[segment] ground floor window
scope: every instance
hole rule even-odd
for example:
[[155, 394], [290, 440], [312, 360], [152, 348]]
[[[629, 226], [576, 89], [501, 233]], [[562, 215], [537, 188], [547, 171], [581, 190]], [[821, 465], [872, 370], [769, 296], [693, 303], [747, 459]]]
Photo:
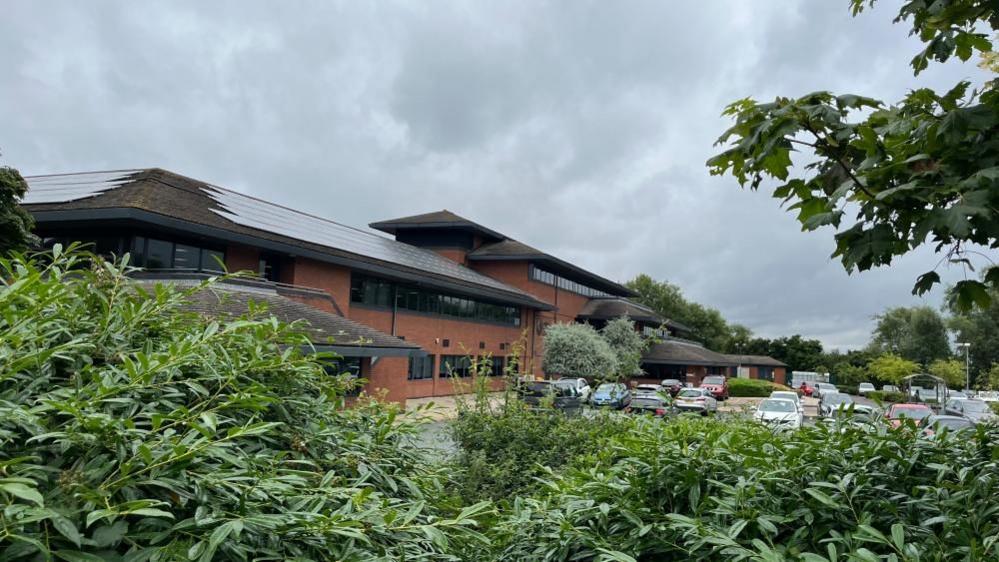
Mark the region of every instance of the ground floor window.
[[715, 366], [706, 367], [706, 373], [709, 375], [727, 375], [727, 367]]
[[409, 364], [407, 380], [413, 380], [433, 379], [433, 373], [435, 355], [428, 355], [421, 357], [409, 357]]
[[[349, 378], [355, 380], [361, 377], [361, 363], [362, 359], [357, 357], [346, 357], [327, 363], [325, 369], [328, 374], [335, 376], [345, 375]], [[348, 396], [357, 396], [361, 390], [361, 385], [355, 385], [345, 394]]]
[[774, 367], [758, 367], [757, 370], [758, 378], [761, 380], [774, 381]]
[[491, 359], [491, 366], [489, 376], [502, 376], [504, 373], [505, 357], [501, 356], [493, 356]]
[[441, 355], [439, 374], [444, 378], [453, 376], [462, 377], [467, 377], [471, 376], [471, 361], [470, 357], [463, 355]]

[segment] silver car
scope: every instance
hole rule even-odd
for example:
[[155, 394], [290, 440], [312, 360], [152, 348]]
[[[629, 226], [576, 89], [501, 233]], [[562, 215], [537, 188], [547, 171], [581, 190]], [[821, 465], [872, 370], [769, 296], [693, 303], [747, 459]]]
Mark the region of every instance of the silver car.
[[718, 411], [718, 403], [709, 390], [701, 388], [687, 388], [682, 390], [678, 393], [674, 402], [674, 407], [681, 412], [696, 412], [703, 415], [707, 415]]

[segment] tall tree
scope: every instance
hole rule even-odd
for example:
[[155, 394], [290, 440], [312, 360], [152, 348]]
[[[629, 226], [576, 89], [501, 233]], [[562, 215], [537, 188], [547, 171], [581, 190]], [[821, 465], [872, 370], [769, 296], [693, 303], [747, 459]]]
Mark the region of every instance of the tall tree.
[[[678, 286], [665, 281], [657, 281], [645, 274], [640, 274], [626, 285], [640, 295], [636, 299], [656, 311], [662, 317], [685, 324], [691, 329], [693, 338], [699, 341], [709, 348], [720, 351], [727, 351], [732, 337], [732, 328], [717, 309], [711, 308], [686, 299]], [[740, 332], [748, 329], [740, 326]]]
[[822, 343], [818, 340], [805, 338], [797, 334], [792, 336], [773, 339], [759, 338], [752, 339], [743, 353], [768, 356], [786, 363], [789, 371], [811, 371], [822, 365], [825, 358]]
[[[942, 94], [927, 88], [916, 89], [895, 105], [860, 95], [817, 92], [797, 98], [781, 96], [766, 104], [748, 98], [734, 102], [724, 112], [736, 122], [717, 141], [727, 148], [707, 162], [712, 174], [732, 174], [742, 186], [758, 189], [767, 177], [778, 182], [772, 194], [796, 214], [805, 231], [830, 225], [837, 229], [835, 252], [848, 272], [890, 264], [894, 258], [929, 243], [949, 261], [972, 267], [974, 260], [987, 265], [981, 279], [960, 280], [952, 293], [956, 307], [987, 306], [991, 296], [986, 287], [999, 287], [999, 270], [987, 256], [982, 260], [974, 245], [999, 249], [999, 91], [992, 89], [992, 81], [975, 89], [965, 80]], [[993, 43], [986, 31], [999, 29], [999, 4], [990, 0], [905, 0], [895, 21], [911, 23], [911, 32], [927, 45], [911, 62], [916, 75], [932, 60], [942, 62], [956, 56], [966, 62], [975, 52], [992, 53]], [[941, 280], [935, 268], [918, 277], [912, 292], [921, 295]], [[875, 0], [850, 0], [854, 16]], [[803, 151], [805, 166], [795, 166], [791, 152]]]
[[877, 317], [877, 325], [872, 335], [871, 348], [875, 353], [892, 353], [925, 366], [934, 361], [948, 359], [952, 355], [946, 322], [935, 309], [924, 307], [904, 307], [890, 308]]
[[[999, 291], [994, 291], [991, 304], [986, 308], [979, 308], [968, 311], [952, 308], [953, 315], [950, 321], [950, 326], [956, 335], [957, 342], [971, 344], [968, 350], [973, 381], [983, 372], [989, 370], [993, 364], [999, 363]], [[964, 353], [959, 354], [963, 357]]]
[[28, 246], [32, 239], [31, 231], [34, 225], [33, 219], [29, 213], [19, 206], [19, 202], [27, 192], [28, 186], [26, 182], [17, 170], [11, 167], [0, 166], [0, 254], [22, 250]]

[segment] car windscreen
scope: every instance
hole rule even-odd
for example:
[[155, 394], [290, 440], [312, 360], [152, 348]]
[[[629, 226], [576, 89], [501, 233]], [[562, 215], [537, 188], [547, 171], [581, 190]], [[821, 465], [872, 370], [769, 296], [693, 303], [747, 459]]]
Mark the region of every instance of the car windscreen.
[[679, 392], [678, 396], [684, 398], [693, 398], [702, 397], [703, 393], [697, 389], [684, 389]]
[[661, 407], [663, 404], [663, 399], [657, 396], [651, 395], [640, 395], [632, 399], [631, 407]]
[[702, 384], [720, 385], [724, 384], [725, 380], [724, 377], [718, 376], [708, 376], [703, 379]]
[[794, 403], [786, 400], [770, 399], [766, 399], [760, 405], [760, 410], [770, 412], [791, 413], [796, 412], [796, 407]]
[[625, 389], [623, 385], [615, 384], [603, 384], [599, 386], [595, 392], [595, 395], [602, 397], [610, 396], [614, 395], [615, 396], [619, 395], [623, 393]]
[[663, 380], [661, 384], [664, 386], [680, 386], [681, 384], [679, 380], [673, 379], [665, 379], [667, 380]]
[[827, 404], [836, 405], [844, 404], [845, 405], [852, 404], [853, 400], [851, 396], [841, 393], [831, 393], [823, 395], [822, 401]]
[[932, 414], [932, 411], [928, 408], [895, 408], [889, 416], [894, 419], [906, 418], [916, 420], [921, 420]]
[[976, 400], [963, 400], [962, 402], [964, 412], [980, 413], [985, 413], [989, 412], [990, 408], [984, 401]]
[[785, 392], [773, 392], [769, 398], [797, 401], [798, 397], [795, 393]]

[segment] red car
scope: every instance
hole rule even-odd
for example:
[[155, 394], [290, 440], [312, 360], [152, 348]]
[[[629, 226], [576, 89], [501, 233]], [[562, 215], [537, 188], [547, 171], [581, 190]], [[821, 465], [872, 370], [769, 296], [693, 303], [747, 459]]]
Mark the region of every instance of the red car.
[[708, 390], [717, 400], [726, 400], [729, 396], [729, 389], [726, 376], [713, 375], [705, 377], [701, 382], [700, 388]]
[[918, 426], [927, 417], [933, 415], [933, 410], [925, 404], [917, 403], [900, 403], [891, 405], [885, 413], [885, 417], [888, 421], [892, 428], [896, 428], [902, 425], [903, 419], [912, 419]]

